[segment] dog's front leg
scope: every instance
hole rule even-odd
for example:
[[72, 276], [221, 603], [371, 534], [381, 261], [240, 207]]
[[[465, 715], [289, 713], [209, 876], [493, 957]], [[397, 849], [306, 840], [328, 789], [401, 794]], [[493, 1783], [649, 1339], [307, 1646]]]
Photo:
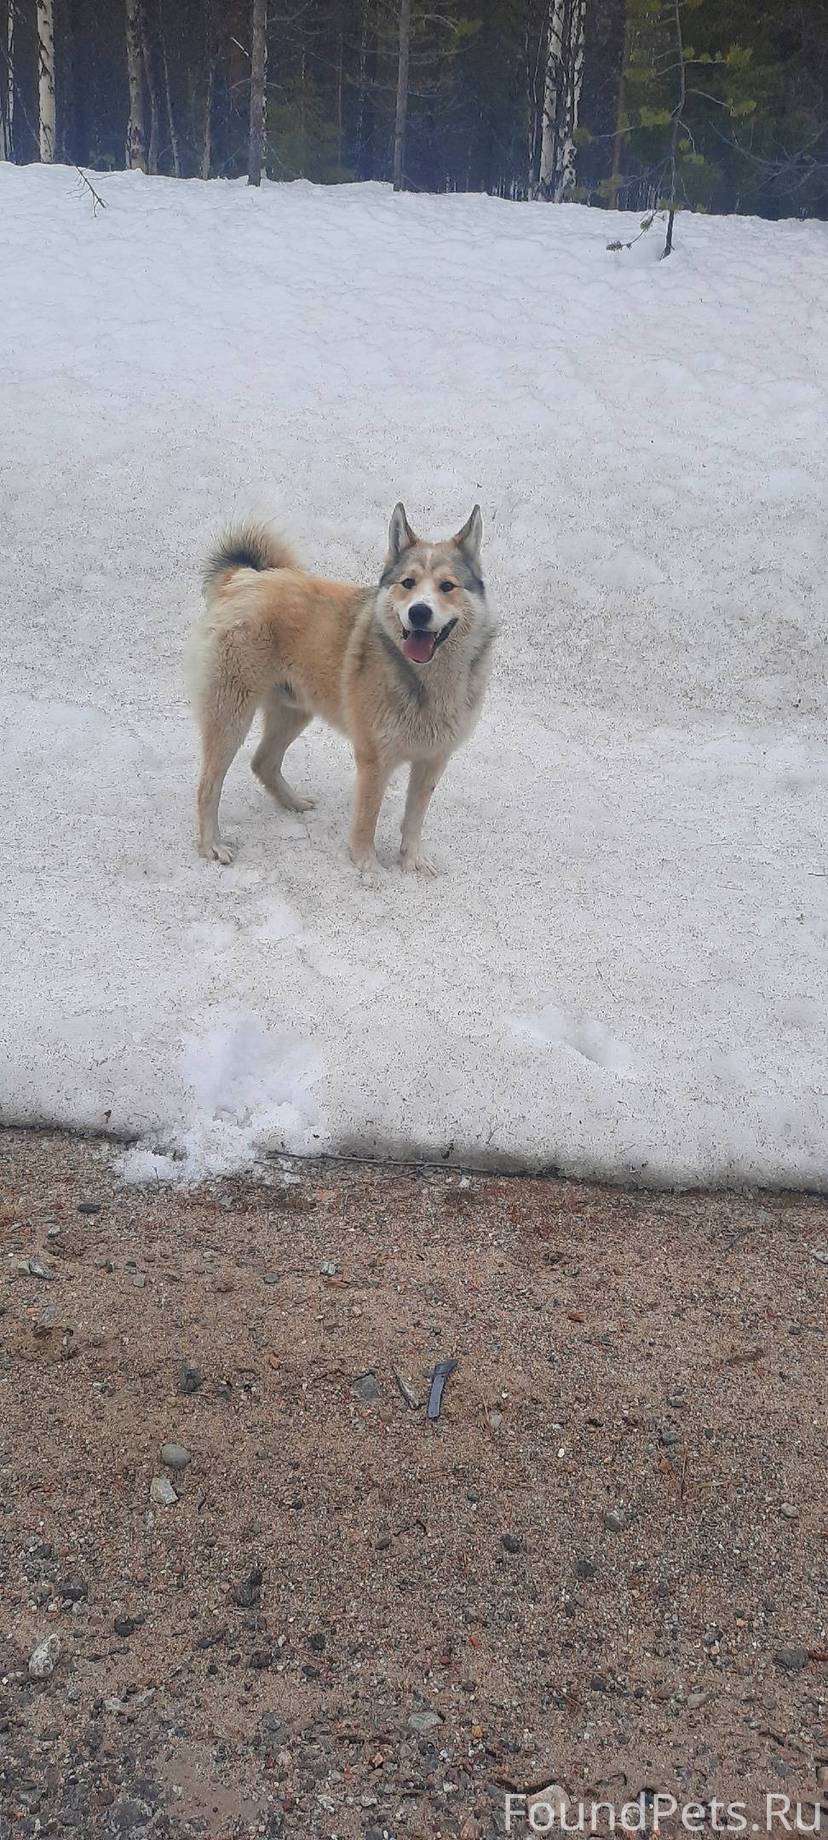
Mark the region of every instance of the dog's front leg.
[[356, 795], [350, 845], [352, 860], [360, 869], [369, 869], [376, 866], [375, 833], [380, 810], [390, 775], [391, 765], [376, 754], [359, 752], [356, 757], [357, 769]]
[[426, 813], [435, 788], [447, 764], [448, 756], [435, 756], [413, 762], [411, 766], [401, 837], [400, 863], [403, 871], [433, 876], [437, 874], [435, 866], [421, 854], [421, 838]]

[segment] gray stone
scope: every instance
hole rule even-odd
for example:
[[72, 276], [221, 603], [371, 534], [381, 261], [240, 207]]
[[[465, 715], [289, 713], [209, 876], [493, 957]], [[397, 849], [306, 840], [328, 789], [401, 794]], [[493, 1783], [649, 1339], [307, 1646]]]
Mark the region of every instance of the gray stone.
[[587, 1580], [591, 1580], [595, 1578], [597, 1574], [597, 1569], [595, 1564], [589, 1559], [584, 1557], [577, 1560], [575, 1566], [575, 1574], [580, 1579]]
[[808, 1651], [802, 1646], [791, 1646], [778, 1649], [774, 1655], [774, 1659], [778, 1666], [789, 1672], [800, 1672], [807, 1666], [809, 1658]]
[[369, 1372], [358, 1377], [354, 1382], [351, 1389], [354, 1396], [364, 1403], [374, 1403], [382, 1397], [382, 1388], [373, 1372]]
[[40, 1680], [49, 1678], [54, 1671], [61, 1652], [60, 1638], [54, 1633], [40, 1641], [29, 1658], [28, 1669], [31, 1678]]
[[163, 1444], [160, 1453], [161, 1461], [168, 1467], [178, 1471], [184, 1470], [191, 1461], [192, 1454], [187, 1448], [173, 1442]]
[[501, 1544], [507, 1553], [514, 1554], [520, 1553], [523, 1547], [523, 1542], [521, 1538], [511, 1533], [506, 1533], [501, 1536]]
[[411, 1713], [408, 1720], [409, 1727], [418, 1732], [424, 1733], [432, 1730], [441, 1723], [441, 1715], [433, 1710], [425, 1709]]
[[403, 1398], [410, 1409], [414, 1410], [420, 1407], [421, 1401], [418, 1395], [404, 1376], [400, 1372], [395, 1372], [395, 1377], [398, 1388]]
[[779, 1511], [780, 1515], [788, 1521], [792, 1521], [798, 1519], [799, 1511], [795, 1505], [788, 1503], [781, 1503]]
[[180, 1366], [178, 1388], [179, 1392], [185, 1395], [189, 1395], [197, 1391], [203, 1383], [203, 1377], [201, 1369], [195, 1364], [183, 1359]]
[[77, 1213], [88, 1216], [95, 1215], [101, 1211], [102, 1203], [95, 1201], [82, 1201], [77, 1206]]
[[613, 1532], [623, 1532], [627, 1527], [628, 1523], [627, 1516], [621, 1509], [605, 1509], [603, 1515], [603, 1522], [606, 1529]]
[[161, 1475], [152, 1477], [150, 1485], [150, 1499], [157, 1504], [165, 1506], [171, 1506], [177, 1503], [178, 1497], [174, 1487], [166, 1476]]

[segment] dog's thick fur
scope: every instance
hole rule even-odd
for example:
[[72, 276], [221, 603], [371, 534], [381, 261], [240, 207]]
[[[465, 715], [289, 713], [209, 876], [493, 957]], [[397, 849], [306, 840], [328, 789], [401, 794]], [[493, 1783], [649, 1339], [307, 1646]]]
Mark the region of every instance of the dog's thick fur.
[[204, 573], [205, 611], [194, 635], [190, 658], [193, 698], [202, 736], [203, 758], [198, 794], [198, 838], [200, 854], [227, 864], [233, 849], [218, 833], [218, 809], [224, 777], [259, 708], [264, 716], [263, 734], [252, 761], [253, 771], [278, 802], [289, 810], [304, 811], [314, 803], [294, 792], [282, 774], [283, 754], [315, 715], [349, 736], [356, 756], [357, 784], [351, 839], [352, 858], [362, 868], [375, 864], [375, 829], [388, 780], [398, 764], [411, 763], [399, 859], [404, 870], [435, 873], [421, 853], [422, 826], [431, 796], [452, 752], [471, 732], [482, 705], [496, 628], [486, 603], [479, 558], [483, 524], [478, 506], [455, 537], [433, 544], [418, 539], [399, 504], [391, 519], [388, 553], [378, 587], [369, 589], [312, 577], [299, 566], [286, 546], [261, 525], [247, 524], [230, 530], [210, 556]]

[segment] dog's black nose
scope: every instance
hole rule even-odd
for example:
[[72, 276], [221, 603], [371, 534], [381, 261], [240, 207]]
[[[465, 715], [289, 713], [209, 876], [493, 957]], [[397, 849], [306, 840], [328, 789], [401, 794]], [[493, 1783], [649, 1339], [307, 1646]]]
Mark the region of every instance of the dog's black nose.
[[432, 610], [426, 603], [415, 603], [407, 609], [407, 618], [413, 628], [424, 628], [428, 626], [432, 618]]

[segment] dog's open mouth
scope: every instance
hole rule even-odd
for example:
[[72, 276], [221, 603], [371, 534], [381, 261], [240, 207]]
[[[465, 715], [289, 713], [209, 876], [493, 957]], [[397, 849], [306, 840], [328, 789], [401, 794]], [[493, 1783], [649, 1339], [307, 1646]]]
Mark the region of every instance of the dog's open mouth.
[[446, 640], [456, 624], [457, 620], [451, 620], [437, 633], [419, 630], [403, 633], [402, 644], [403, 653], [412, 661], [418, 663], [430, 662], [440, 644]]

